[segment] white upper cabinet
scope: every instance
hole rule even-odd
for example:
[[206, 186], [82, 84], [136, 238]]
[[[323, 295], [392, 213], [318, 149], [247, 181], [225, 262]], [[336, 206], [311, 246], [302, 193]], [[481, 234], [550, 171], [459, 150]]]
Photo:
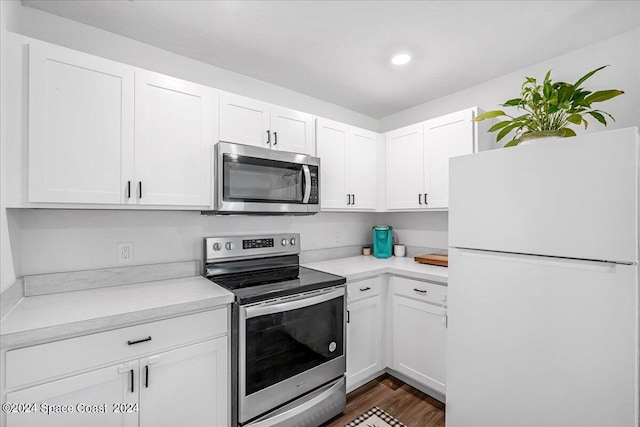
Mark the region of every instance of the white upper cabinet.
[[317, 119], [317, 154], [321, 159], [321, 206], [323, 210], [339, 209], [360, 210], [375, 210], [377, 199], [377, 134], [369, 131], [326, 119]]
[[211, 150], [216, 140], [217, 124], [217, 92], [213, 89], [175, 78], [147, 71], [46, 43], [34, 41], [29, 43], [29, 111], [28, 202], [71, 204], [112, 204], [209, 207], [211, 197]]
[[270, 148], [271, 141], [270, 122], [270, 105], [266, 103], [231, 93], [221, 92], [220, 97], [220, 130], [219, 139], [223, 141]]
[[257, 100], [226, 92], [222, 92], [220, 98], [220, 129], [219, 140], [224, 141], [312, 155], [314, 154], [313, 133], [313, 121], [311, 115], [298, 111], [275, 106]]
[[313, 120], [311, 115], [299, 111], [277, 107], [271, 107], [271, 113], [272, 149], [314, 155], [313, 132]]
[[386, 133], [387, 169], [386, 173], [387, 193], [387, 209], [415, 209], [423, 206], [424, 163], [424, 143], [423, 124], [419, 123]]
[[351, 127], [350, 138], [348, 148], [348, 185], [351, 196], [352, 208], [357, 209], [375, 210], [377, 201], [377, 146], [378, 136], [376, 133]]
[[430, 120], [424, 123], [425, 152], [425, 208], [448, 208], [449, 202], [449, 158], [474, 153], [474, 112], [472, 108]]
[[386, 133], [387, 167], [387, 208], [393, 210], [436, 209], [447, 209], [449, 204], [449, 158], [476, 152], [476, 124], [472, 121], [477, 111], [475, 108], [471, 108]]
[[43, 202], [115, 204], [122, 203], [125, 183], [124, 172], [121, 167], [121, 159], [133, 152], [134, 114], [134, 73], [133, 68], [115, 62], [45, 43], [32, 43], [29, 47], [29, 95], [28, 202]]
[[209, 205], [211, 180], [210, 166], [211, 150], [215, 141], [215, 91], [210, 88], [171, 77], [142, 70], [136, 70], [135, 107], [135, 179], [131, 178], [135, 183], [129, 200], [146, 205]]
[[346, 183], [346, 172], [347, 168], [346, 153], [349, 137], [349, 133], [348, 126], [344, 124], [325, 119], [317, 119], [317, 154], [321, 160], [321, 164], [320, 168], [321, 174], [320, 184], [321, 188], [321, 195], [320, 200], [322, 209], [341, 208], [346, 208], [349, 203], [349, 198]]

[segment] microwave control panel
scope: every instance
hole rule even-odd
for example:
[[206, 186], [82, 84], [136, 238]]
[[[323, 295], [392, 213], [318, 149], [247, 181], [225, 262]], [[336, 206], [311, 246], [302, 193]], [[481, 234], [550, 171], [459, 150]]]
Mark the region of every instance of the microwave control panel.
[[319, 204], [319, 200], [318, 169], [317, 166], [311, 166], [310, 168], [311, 184], [311, 188], [310, 195], [308, 203], [311, 204]]

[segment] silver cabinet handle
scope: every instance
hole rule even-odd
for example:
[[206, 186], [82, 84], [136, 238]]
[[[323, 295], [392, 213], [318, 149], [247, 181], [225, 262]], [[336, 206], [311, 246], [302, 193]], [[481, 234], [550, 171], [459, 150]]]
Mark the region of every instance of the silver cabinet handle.
[[270, 130], [265, 131], [267, 132], [267, 140], [266, 144], [269, 145], [271, 144], [271, 134]]
[[428, 205], [428, 193], [424, 193], [424, 204], [427, 205]]
[[353, 200], [352, 204], [355, 205], [355, 194], [352, 194], [352, 199], [353, 197], [352, 201]]
[[351, 195], [349, 194], [347, 194], [347, 205], [351, 205]]
[[275, 131], [273, 132], [274, 138], [274, 145], [277, 145], [278, 141], [277, 136], [277, 132]]
[[363, 292], [367, 291], [371, 289], [370, 287], [366, 287], [364, 288], [360, 288], [360, 291]]
[[414, 288], [414, 291], [422, 294], [427, 294], [427, 290], [423, 290], [416, 288]]
[[422, 194], [419, 194], [419, 199], [418, 197], [419, 205], [422, 205]]

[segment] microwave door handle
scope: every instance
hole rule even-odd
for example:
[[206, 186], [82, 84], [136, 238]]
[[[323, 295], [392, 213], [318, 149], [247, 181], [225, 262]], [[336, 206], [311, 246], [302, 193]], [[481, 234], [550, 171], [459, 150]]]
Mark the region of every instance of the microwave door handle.
[[304, 178], [303, 182], [304, 194], [302, 202], [304, 204], [308, 204], [311, 192], [311, 178], [310, 169], [308, 165], [303, 165], [302, 168], [303, 168]]

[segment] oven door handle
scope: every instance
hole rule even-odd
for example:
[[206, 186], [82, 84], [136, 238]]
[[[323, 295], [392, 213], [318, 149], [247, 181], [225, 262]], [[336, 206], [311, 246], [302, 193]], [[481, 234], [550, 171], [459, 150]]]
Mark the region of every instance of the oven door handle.
[[297, 298], [293, 298], [282, 301], [282, 300], [255, 306], [243, 307], [245, 314], [245, 319], [251, 318], [264, 315], [279, 313], [306, 307], [331, 300], [345, 295], [343, 288], [318, 294], [308, 295], [304, 295]]
[[304, 204], [308, 204], [309, 202], [311, 191], [311, 186], [312, 188], [310, 169], [308, 165], [303, 165], [302, 168], [303, 168], [304, 178], [303, 184], [304, 188], [304, 194], [302, 203]]

